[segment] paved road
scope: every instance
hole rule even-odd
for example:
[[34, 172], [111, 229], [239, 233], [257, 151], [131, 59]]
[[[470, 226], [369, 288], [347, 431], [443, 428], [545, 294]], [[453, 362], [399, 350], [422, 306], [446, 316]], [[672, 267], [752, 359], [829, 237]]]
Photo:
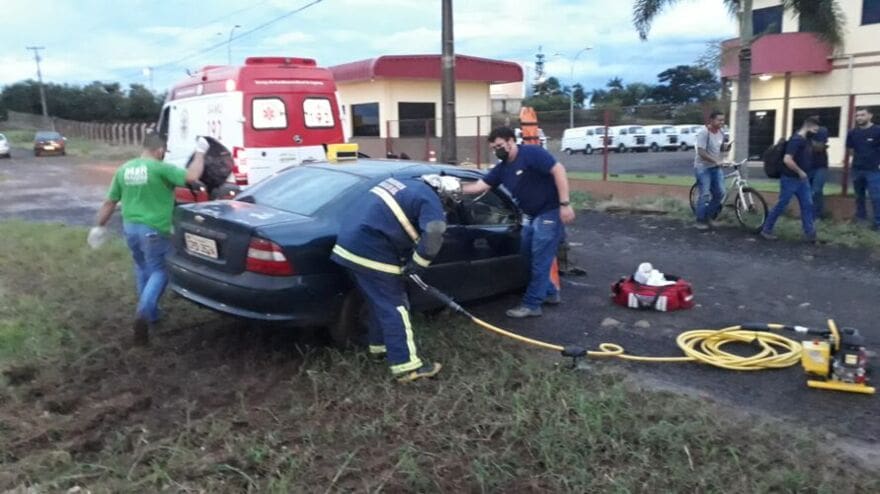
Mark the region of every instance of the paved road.
[[[609, 173], [626, 174], [661, 175], [682, 175], [693, 176], [693, 170], [694, 150], [667, 152], [669, 151], [634, 153], [609, 153], [608, 157], [609, 167]], [[581, 153], [570, 155], [560, 152], [552, 152], [570, 171], [595, 172], [601, 172], [603, 168], [603, 156], [601, 152], [585, 155]], [[839, 183], [841, 178], [841, 171], [833, 168], [829, 174], [828, 183]], [[763, 169], [759, 166], [752, 166], [750, 176], [764, 178]]]
[[93, 223], [96, 212], [103, 199], [113, 174], [119, 163], [97, 163], [67, 156], [35, 157], [28, 150], [17, 148], [12, 151], [12, 159], [0, 160], [0, 209], [0, 218], [16, 218], [31, 221], [58, 221], [73, 225], [89, 225]]
[[[471, 307], [479, 316], [528, 335], [559, 342], [577, 342], [592, 348], [605, 341], [618, 342], [635, 354], [676, 355], [675, 334], [690, 328], [716, 328], [749, 321], [794, 323], [820, 327], [828, 317], [834, 317], [843, 325], [861, 328], [869, 348], [880, 349], [880, 327], [877, 323], [876, 294], [880, 292], [880, 258], [870, 253], [826, 246], [807, 246], [791, 243], [764, 243], [735, 229], [700, 234], [673, 221], [653, 217], [620, 216], [583, 212], [569, 232], [573, 259], [589, 271], [588, 277], [565, 279], [564, 305], [547, 309], [545, 317], [526, 321], [509, 321], [502, 312], [518, 301], [516, 296], [508, 296]], [[756, 373], [735, 373], [693, 364], [645, 364], [597, 363], [592, 365], [613, 365], [668, 387], [685, 388], [708, 399], [816, 426], [868, 442], [875, 450], [880, 440], [880, 408], [876, 397], [808, 390], [800, 367]], [[69, 158], [34, 158], [17, 154], [14, 159], [0, 162], [0, 217], [81, 225], [91, 224], [117, 163], [86, 163]], [[695, 284], [698, 306], [695, 310], [673, 313], [634, 311], [609, 304], [609, 285], [643, 261], [650, 261], [663, 271], [684, 276]], [[600, 322], [609, 317], [622, 321], [620, 327], [602, 327]], [[641, 319], [650, 322], [650, 328], [637, 329], [634, 324]]]

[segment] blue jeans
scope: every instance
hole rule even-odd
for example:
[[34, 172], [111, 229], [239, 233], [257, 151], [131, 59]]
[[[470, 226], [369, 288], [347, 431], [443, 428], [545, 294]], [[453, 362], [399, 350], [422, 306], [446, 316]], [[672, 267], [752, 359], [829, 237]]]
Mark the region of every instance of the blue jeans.
[[695, 206], [696, 212], [696, 218], [698, 222], [705, 222], [709, 219], [715, 218], [720, 210], [724, 193], [724, 176], [721, 167], [710, 167], [712, 168], [695, 169], [695, 175], [699, 188], [700, 195]]
[[875, 227], [880, 228], [880, 171], [872, 170], [863, 170], [853, 169], [853, 182], [856, 204], [856, 218], [860, 220], [867, 220], [866, 199], [866, 191], [870, 196], [873, 210], [874, 220], [873, 222]]
[[814, 225], [812, 195], [812, 190], [810, 186], [809, 180], [802, 180], [797, 177], [782, 176], [780, 179], [780, 193], [779, 200], [772, 210], [770, 211], [763, 227], [764, 233], [771, 233], [778, 219], [785, 211], [789, 203], [793, 197], [797, 197], [800, 208], [803, 231], [807, 238], [815, 238], [816, 233]]
[[169, 237], [148, 226], [134, 223], [124, 223], [124, 233], [127, 244], [132, 254], [137, 291], [139, 298], [136, 315], [154, 323], [159, 319], [158, 303], [167, 285], [168, 277], [165, 261], [171, 245]]
[[564, 235], [564, 227], [560, 218], [560, 213], [557, 208], [537, 216], [527, 225], [522, 229], [521, 247], [522, 253], [530, 262], [530, 280], [523, 299], [523, 306], [533, 309], [540, 308], [546, 298], [556, 295], [558, 291], [550, 278], [550, 269]]
[[826, 181], [828, 170], [826, 166], [812, 170], [809, 174], [809, 178], [812, 192], [812, 197], [814, 209], [814, 218], [819, 219], [823, 216], [824, 210], [824, 188]]

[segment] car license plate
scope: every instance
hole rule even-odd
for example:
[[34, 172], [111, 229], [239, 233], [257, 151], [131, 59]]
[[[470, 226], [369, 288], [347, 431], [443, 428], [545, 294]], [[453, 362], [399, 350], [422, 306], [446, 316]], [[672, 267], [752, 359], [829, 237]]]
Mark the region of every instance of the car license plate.
[[185, 233], [184, 236], [186, 248], [188, 252], [208, 257], [214, 259], [218, 258], [217, 246], [215, 240], [188, 233]]
[[54, 150], [55, 148], [55, 146], [51, 145], [46, 145], [45, 147], [44, 145], [44, 150]]

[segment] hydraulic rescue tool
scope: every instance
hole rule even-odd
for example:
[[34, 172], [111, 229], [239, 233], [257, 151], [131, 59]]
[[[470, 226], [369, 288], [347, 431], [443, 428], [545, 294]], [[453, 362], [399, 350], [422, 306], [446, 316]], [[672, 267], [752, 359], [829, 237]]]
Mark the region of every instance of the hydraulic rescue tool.
[[[812, 388], [868, 394], [875, 394], [875, 388], [868, 385], [868, 353], [864, 346], [864, 340], [856, 329], [846, 328], [839, 330], [833, 320], [828, 320], [828, 330], [778, 324], [745, 324], [714, 330], [697, 329], [683, 332], [677, 338], [677, 343], [685, 355], [673, 357], [646, 357], [626, 354], [622, 346], [612, 343], [600, 343], [597, 351], [574, 345], [563, 346], [519, 335], [493, 325], [476, 317], [444, 293], [424, 282], [418, 275], [413, 274], [409, 277], [417, 286], [440, 301], [452, 310], [469, 318], [472, 322], [489, 331], [533, 346], [560, 352], [563, 357], [571, 358], [573, 368], [582, 357], [614, 358], [644, 362], [698, 362], [731, 370], [749, 371], [789, 367], [800, 363], [811, 378], [806, 383]], [[724, 350], [724, 345], [733, 343], [756, 343], [761, 347], [756, 355], [742, 356]], [[801, 343], [774, 331], [792, 332], [812, 338]]]

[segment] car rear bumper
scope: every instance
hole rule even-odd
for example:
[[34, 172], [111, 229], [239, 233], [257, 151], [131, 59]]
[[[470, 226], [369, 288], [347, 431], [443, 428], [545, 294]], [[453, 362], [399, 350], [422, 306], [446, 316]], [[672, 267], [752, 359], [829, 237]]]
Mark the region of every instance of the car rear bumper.
[[341, 307], [345, 288], [343, 275], [330, 274], [280, 277], [263, 275], [247, 272], [233, 275], [210, 269], [172, 254], [168, 259], [169, 285], [174, 292], [191, 301], [216, 311], [243, 318], [267, 321], [285, 321], [305, 326], [330, 324], [336, 321]]

